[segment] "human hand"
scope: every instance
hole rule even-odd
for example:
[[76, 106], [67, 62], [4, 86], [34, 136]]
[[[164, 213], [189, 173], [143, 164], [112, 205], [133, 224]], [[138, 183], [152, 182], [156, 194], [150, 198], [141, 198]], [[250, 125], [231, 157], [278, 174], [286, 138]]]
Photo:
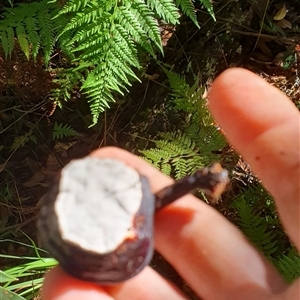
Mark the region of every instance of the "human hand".
[[[256, 299], [270, 300], [283, 299], [299, 299], [300, 287], [299, 279], [290, 286], [286, 284], [278, 273], [247, 240], [239, 230], [214, 209], [190, 194], [176, 201], [155, 215], [155, 245], [157, 250], [170, 262], [196, 293], [204, 299], [241, 299], [245, 300]], [[276, 204], [284, 227], [297, 248], [300, 249], [299, 222], [300, 192], [300, 169], [299, 164], [300, 130], [299, 113], [292, 103], [279, 91], [251, 72], [241, 69], [229, 69], [217, 78], [213, 85], [209, 100], [211, 111], [225, 133], [227, 138], [243, 156], [276, 200]], [[123, 283], [113, 286], [99, 286], [70, 277], [58, 267], [51, 270], [46, 276], [42, 291], [42, 300], [87, 300], [137, 299], [156, 300], [179, 300], [185, 298], [179, 290], [149, 267], [147, 267], [135, 277]], [[172, 180], [142, 160], [123, 150], [109, 147], [95, 151], [91, 155], [98, 157], [110, 157], [118, 159], [133, 167], [149, 179], [154, 193], [173, 182]]]

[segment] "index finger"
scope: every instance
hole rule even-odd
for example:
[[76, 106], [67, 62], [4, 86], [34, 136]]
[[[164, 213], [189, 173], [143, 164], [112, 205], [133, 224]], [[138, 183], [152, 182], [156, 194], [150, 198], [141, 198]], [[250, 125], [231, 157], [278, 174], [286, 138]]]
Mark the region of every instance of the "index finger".
[[292, 102], [281, 92], [267, 83], [261, 78], [247, 70], [241, 69], [229, 69], [220, 75], [214, 83], [210, 95], [210, 106], [213, 114], [226, 134], [228, 139], [247, 161], [266, 187], [275, 198], [279, 214], [283, 223], [295, 245], [300, 249], [299, 233], [300, 217], [299, 213], [300, 197], [300, 119], [298, 110]]

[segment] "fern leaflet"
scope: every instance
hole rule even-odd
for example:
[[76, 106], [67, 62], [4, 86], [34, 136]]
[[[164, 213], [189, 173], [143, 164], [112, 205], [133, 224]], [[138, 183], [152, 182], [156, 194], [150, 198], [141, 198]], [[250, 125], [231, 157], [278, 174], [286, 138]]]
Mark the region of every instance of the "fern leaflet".
[[57, 122], [55, 122], [53, 130], [53, 132], [52, 136], [53, 140], [60, 139], [60, 138], [76, 136], [77, 134], [77, 133], [71, 126], [67, 124], [63, 125], [61, 122], [61, 124], [57, 124]]
[[191, 19], [198, 28], [200, 27], [197, 20], [194, 4], [193, 4], [192, 0], [176, 0], [176, 2], [177, 6], [181, 8], [183, 12], [184, 13]]
[[[260, 192], [249, 188], [246, 192], [242, 194], [232, 203], [232, 207], [236, 209], [239, 215], [238, 224], [245, 235], [267, 256], [270, 257], [277, 251], [277, 245], [275, 236], [274, 232], [268, 229], [269, 225], [265, 218], [257, 214], [253, 208], [253, 201], [257, 200], [252, 196]], [[262, 189], [259, 186], [258, 189]]]
[[287, 281], [291, 283], [292, 282], [296, 279], [300, 277], [300, 257], [296, 252], [295, 254], [289, 255], [284, 255], [279, 258], [274, 259], [273, 261], [275, 265], [279, 271]]

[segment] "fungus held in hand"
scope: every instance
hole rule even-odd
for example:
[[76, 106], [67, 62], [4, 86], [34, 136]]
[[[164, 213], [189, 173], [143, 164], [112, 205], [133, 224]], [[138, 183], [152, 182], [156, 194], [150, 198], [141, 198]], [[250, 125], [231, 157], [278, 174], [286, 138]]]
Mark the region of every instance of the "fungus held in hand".
[[153, 253], [153, 223], [154, 213], [184, 195], [197, 188], [204, 190], [212, 198], [217, 199], [224, 190], [228, 182], [228, 172], [217, 163], [198, 171], [194, 174], [179, 180], [163, 189], [154, 195], [151, 192], [148, 179], [132, 168], [115, 159], [101, 159], [89, 156], [83, 159], [71, 161], [63, 170], [57, 182], [43, 200], [39, 221], [39, 232], [42, 243], [59, 262], [62, 268], [68, 273], [77, 278], [102, 284], [113, 284], [124, 281], [138, 274], [151, 260]]
[[58, 184], [54, 186], [45, 199], [42, 205], [39, 222], [40, 236], [43, 244], [58, 261], [63, 269], [68, 273], [80, 279], [106, 284], [121, 282], [137, 274], [149, 263], [153, 253], [153, 228], [154, 196], [151, 192], [147, 178], [138, 174], [138, 172], [119, 161], [111, 159], [98, 159], [90, 156], [83, 159], [71, 161], [62, 171]]

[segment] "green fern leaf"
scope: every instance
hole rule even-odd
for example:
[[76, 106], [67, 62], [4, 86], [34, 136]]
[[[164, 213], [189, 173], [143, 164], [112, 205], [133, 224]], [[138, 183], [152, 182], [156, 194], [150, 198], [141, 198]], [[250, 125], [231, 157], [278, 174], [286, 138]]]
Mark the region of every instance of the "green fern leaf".
[[14, 142], [13, 143], [11, 146], [10, 150], [13, 151], [18, 149], [19, 148], [24, 146], [29, 140], [29, 134], [23, 134], [25, 135], [18, 136], [14, 138]]
[[64, 6], [53, 18], [58, 21], [61, 17], [70, 17], [69, 22], [60, 30], [59, 41], [74, 58], [73, 62], [78, 64], [76, 71], [86, 72], [87, 76], [82, 83], [82, 90], [88, 97], [94, 122], [100, 114], [113, 100], [112, 91], [123, 92], [133, 79], [139, 80], [131, 68], [140, 68], [137, 53], [137, 44], [141, 45], [150, 54], [155, 57], [154, 46], [162, 51], [161, 38], [158, 23], [155, 16], [160, 16], [165, 22], [178, 23], [179, 13], [177, 8], [173, 1], [169, 0], [149, 1], [124, 1], [116, 5], [115, 1], [93, 1], [68, 0]]
[[166, 174], [170, 174], [174, 172], [175, 176], [177, 179], [193, 173], [197, 170], [203, 166], [202, 160], [199, 156], [199, 154], [195, 148], [195, 143], [188, 138], [187, 136], [174, 133], [161, 133], [162, 140], [158, 140], [154, 141], [156, 146], [156, 148], [151, 149], [143, 151], [140, 151], [145, 157], [151, 160], [153, 164]]
[[127, 29], [127, 30], [134, 40], [147, 50], [152, 56], [155, 56], [153, 48], [152, 48], [147, 35], [141, 27], [139, 22], [141, 22], [136, 17], [131, 10], [129, 10], [125, 7], [118, 7], [118, 9], [116, 12], [116, 17], [119, 21], [121, 26], [122, 26]]
[[[55, 30], [59, 30], [60, 28], [53, 27], [51, 19], [58, 7], [54, 5], [49, 5], [47, 0], [42, 0], [42, 1], [23, 4], [18, 4], [11, 8], [7, 8], [3, 14], [3, 18], [0, 21], [1, 42], [7, 57], [11, 53], [14, 47], [15, 31], [16, 33], [16, 37], [25, 56], [29, 59], [31, 48], [34, 59], [36, 58], [40, 47], [43, 48], [45, 57], [46, 64], [48, 63], [54, 42]], [[5, 32], [6, 36], [2, 33]]]
[[29, 60], [29, 45], [23, 24], [19, 23], [19, 24], [16, 28], [17, 39], [18, 39], [19, 44], [27, 59]]
[[270, 257], [277, 250], [277, 246], [275, 236], [273, 232], [268, 229], [268, 224], [266, 220], [262, 217], [256, 214], [252, 207], [250, 203], [245, 200], [249, 197], [244, 194], [234, 201], [232, 205], [237, 211], [239, 215], [239, 219], [238, 223], [240, 228], [243, 232], [265, 255]]
[[150, 38], [155, 44], [160, 51], [163, 52], [162, 47], [161, 41], [161, 37], [157, 20], [154, 18], [154, 14], [153, 13], [144, 2], [145, 1], [139, 0], [141, 1], [134, 1], [132, 4], [133, 13], [134, 13], [143, 29]]
[[8, 46], [8, 50], [9, 56], [12, 52], [14, 47], [14, 32], [13, 28], [9, 27], [6, 29], [7, 35]]
[[51, 14], [50, 13], [48, 14], [44, 14], [38, 15], [38, 21], [40, 25], [40, 36], [43, 47], [44, 58], [45, 60], [45, 65], [48, 65], [50, 58], [50, 56], [52, 52], [55, 39], [54, 34], [52, 28]]
[[189, 17], [195, 24], [198, 28], [200, 27], [197, 20], [195, 9], [193, 2], [190, 0], [176, 0], [176, 5], [182, 9], [183, 13]]
[[175, 6], [174, 1], [170, 0], [147, 0], [146, 2], [149, 7], [156, 12], [159, 17], [160, 17], [168, 23], [173, 24], [178, 24], [180, 15], [177, 7]]
[[61, 123], [62, 124], [57, 124], [57, 122], [55, 122], [53, 130], [53, 132], [52, 136], [53, 140], [60, 139], [65, 137], [69, 137], [76, 136], [77, 134], [77, 133], [70, 125], [66, 124], [65, 125]]
[[203, 5], [207, 10], [213, 19], [215, 22], [216, 20], [215, 15], [213, 10], [213, 6], [211, 0], [199, 0], [199, 2], [203, 4]]
[[291, 256], [289, 255], [287, 256], [285, 255], [279, 258], [280, 259], [276, 258], [272, 261], [274, 261], [275, 265], [279, 271], [283, 276], [289, 283], [293, 282], [296, 279], [300, 277], [300, 256], [296, 254], [295, 254]]
[[[112, 15], [108, 12], [110, 11], [105, 11], [101, 6], [101, 4], [97, 6], [96, 4], [92, 2], [81, 12], [79, 12], [72, 18], [71, 19], [62, 32], [59, 36], [60, 36], [66, 32], [75, 29], [79, 29], [84, 25], [92, 25], [96, 26], [97, 24], [101, 26], [103, 22], [106, 18], [108, 21], [111, 16]], [[102, 23], [101, 21], [102, 18]]]
[[38, 26], [37, 19], [35, 18], [26, 18], [24, 21], [24, 22], [26, 26], [26, 30], [28, 37], [29, 40], [32, 45], [32, 52], [34, 60], [36, 59], [40, 46], [40, 38], [38, 32], [39, 28]]
[[9, 45], [7, 36], [7, 32], [5, 31], [1, 31], [1, 41], [2, 47], [4, 51], [6, 60], [7, 58], [11, 53], [9, 50]]
[[114, 34], [114, 38], [116, 42], [115, 46], [119, 54], [125, 62], [137, 68], [141, 68], [140, 67], [137, 56], [137, 51], [132, 39], [128, 36], [128, 34], [124, 28], [118, 24], [116, 24]]
[[170, 164], [166, 163], [162, 163], [164, 164], [161, 164], [161, 169], [160, 167], [161, 172], [168, 176], [172, 175], [171, 174], [172, 169]]
[[[158, 149], [152, 148], [154, 149], [144, 150], [139, 150], [140, 153], [144, 155], [144, 157], [150, 161], [153, 165], [159, 169], [161, 169], [160, 165], [166, 165], [170, 163], [169, 161], [171, 157], [171, 155], [169, 152], [162, 149]], [[169, 167], [170, 169], [170, 164]]]
[[[65, 14], [72, 12], [76, 12], [83, 9], [87, 6], [90, 1], [88, 0], [68, 0], [62, 9], [60, 9], [60, 10], [54, 18], [57, 18], [62, 15]], [[53, 3], [57, 1], [58, 0], [52, 0], [48, 2], [51, 3]]]
[[172, 91], [171, 95], [175, 97], [185, 97], [187, 93], [187, 92], [190, 88], [186, 81], [185, 77], [178, 74], [174, 72], [168, 70], [164, 67], [162, 66], [163, 71], [164, 71], [168, 78], [169, 84], [172, 90]]

